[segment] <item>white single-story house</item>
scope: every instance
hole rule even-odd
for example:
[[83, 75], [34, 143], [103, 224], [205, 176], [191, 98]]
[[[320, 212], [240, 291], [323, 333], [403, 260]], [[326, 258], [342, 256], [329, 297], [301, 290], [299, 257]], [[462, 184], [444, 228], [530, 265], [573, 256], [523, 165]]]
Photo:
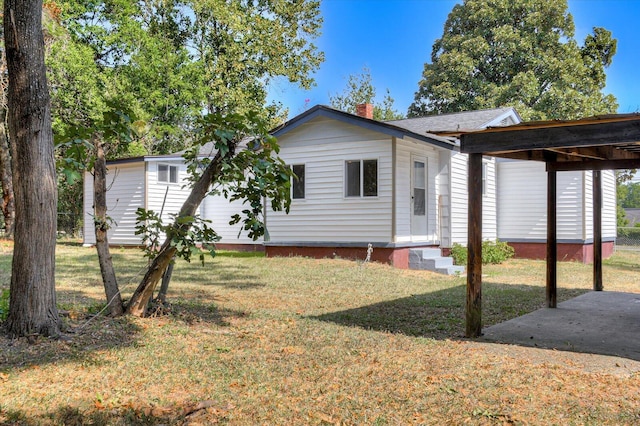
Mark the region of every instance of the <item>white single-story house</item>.
[[[219, 247], [266, 250], [268, 256], [300, 255], [326, 257], [365, 258], [369, 243], [373, 248], [372, 259], [403, 268], [410, 267], [410, 250], [436, 248], [446, 254], [454, 243], [467, 244], [467, 156], [459, 152], [458, 135], [463, 132], [520, 123], [521, 119], [512, 107], [383, 122], [372, 119], [372, 106], [363, 104], [356, 115], [320, 105], [307, 110], [273, 131], [281, 147], [280, 156], [299, 177], [292, 182], [292, 204], [288, 215], [265, 206], [268, 236], [266, 241], [252, 241], [240, 232], [240, 225], [228, 226], [229, 217], [240, 209], [241, 202], [230, 203], [219, 196], [208, 197], [201, 206], [200, 215], [213, 221], [214, 228], [222, 237]], [[504, 240], [515, 246], [517, 256], [544, 258], [546, 234], [546, 174], [542, 163], [485, 158], [483, 174], [483, 238]], [[107, 195], [109, 214], [116, 223], [108, 233], [112, 245], [140, 245], [140, 238], [135, 235], [135, 212], [138, 207], [162, 211], [165, 216], [178, 211], [188, 192], [184, 185], [186, 167], [180, 155], [142, 157], [109, 162], [110, 188]], [[558, 237], [560, 258], [591, 261], [593, 248], [591, 186], [591, 173], [579, 171], [558, 173]], [[603, 253], [612, 253], [616, 234], [615, 179], [613, 172], [603, 172]], [[91, 174], [85, 178], [85, 244], [93, 245]]]

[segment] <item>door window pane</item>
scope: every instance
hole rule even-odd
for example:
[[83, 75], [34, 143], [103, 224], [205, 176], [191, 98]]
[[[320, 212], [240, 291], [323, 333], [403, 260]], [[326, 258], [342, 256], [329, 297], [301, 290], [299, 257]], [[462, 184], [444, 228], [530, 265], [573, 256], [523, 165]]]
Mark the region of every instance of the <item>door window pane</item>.
[[425, 163], [421, 161], [413, 161], [413, 187], [413, 214], [416, 216], [424, 216], [426, 212], [426, 188]]
[[413, 200], [414, 202], [414, 216], [424, 216], [426, 211], [425, 207], [426, 205], [425, 200], [426, 202], [426, 192], [424, 188], [414, 188]]

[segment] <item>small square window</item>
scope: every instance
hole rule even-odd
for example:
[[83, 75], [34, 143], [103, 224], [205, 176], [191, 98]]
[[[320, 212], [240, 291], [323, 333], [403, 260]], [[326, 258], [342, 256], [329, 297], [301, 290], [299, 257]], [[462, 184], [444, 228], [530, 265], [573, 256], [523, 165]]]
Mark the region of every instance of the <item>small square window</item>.
[[164, 164], [158, 164], [158, 173], [157, 178], [158, 182], [167, 183], [178, 183], [178, 166], [172, 166]]
[[305, 164], [300, 165], [293, 165], [292, 170], [295, 176], [293, 176], [291, 185], [292, 189], [292, 199], [305, 199]]

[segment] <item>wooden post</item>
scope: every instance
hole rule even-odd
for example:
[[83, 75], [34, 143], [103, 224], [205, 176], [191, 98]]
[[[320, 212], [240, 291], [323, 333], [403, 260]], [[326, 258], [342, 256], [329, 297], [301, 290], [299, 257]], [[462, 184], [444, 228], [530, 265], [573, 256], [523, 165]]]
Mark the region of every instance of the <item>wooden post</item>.
[[602, 186], [601, 171], [597, 170], [592, 171], [593, 180], [592, 190], [593, 192], [593, 254], [594, 258], [593, 265], [593, 287], [594, 291], [603, 291], [602, 266]]
[[547, 230], [546, 265], [547, 270], [546, 281], [546, 300], [548, 308], [556, 308], [557, 304], [557, 219], [556, 215], [557, 205], [557, 172], [553, 171], [547, 171]]
[[466, 320], [466, 337], [477, 337], [481, 335], [482, 325], [481, 315], [482, 255], [482, 154], [469, 154], [468, 173], [468, 246], [467, 279]]

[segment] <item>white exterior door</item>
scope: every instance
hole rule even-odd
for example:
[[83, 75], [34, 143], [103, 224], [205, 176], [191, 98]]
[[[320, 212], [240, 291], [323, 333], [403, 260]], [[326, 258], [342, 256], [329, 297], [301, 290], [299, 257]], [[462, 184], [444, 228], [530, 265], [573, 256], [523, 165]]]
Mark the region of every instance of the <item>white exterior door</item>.
[[422, 157], [412, 157], [411, 162], [411, 239], [415, 241], [427, 240], [427, 165], [426, 158]]

